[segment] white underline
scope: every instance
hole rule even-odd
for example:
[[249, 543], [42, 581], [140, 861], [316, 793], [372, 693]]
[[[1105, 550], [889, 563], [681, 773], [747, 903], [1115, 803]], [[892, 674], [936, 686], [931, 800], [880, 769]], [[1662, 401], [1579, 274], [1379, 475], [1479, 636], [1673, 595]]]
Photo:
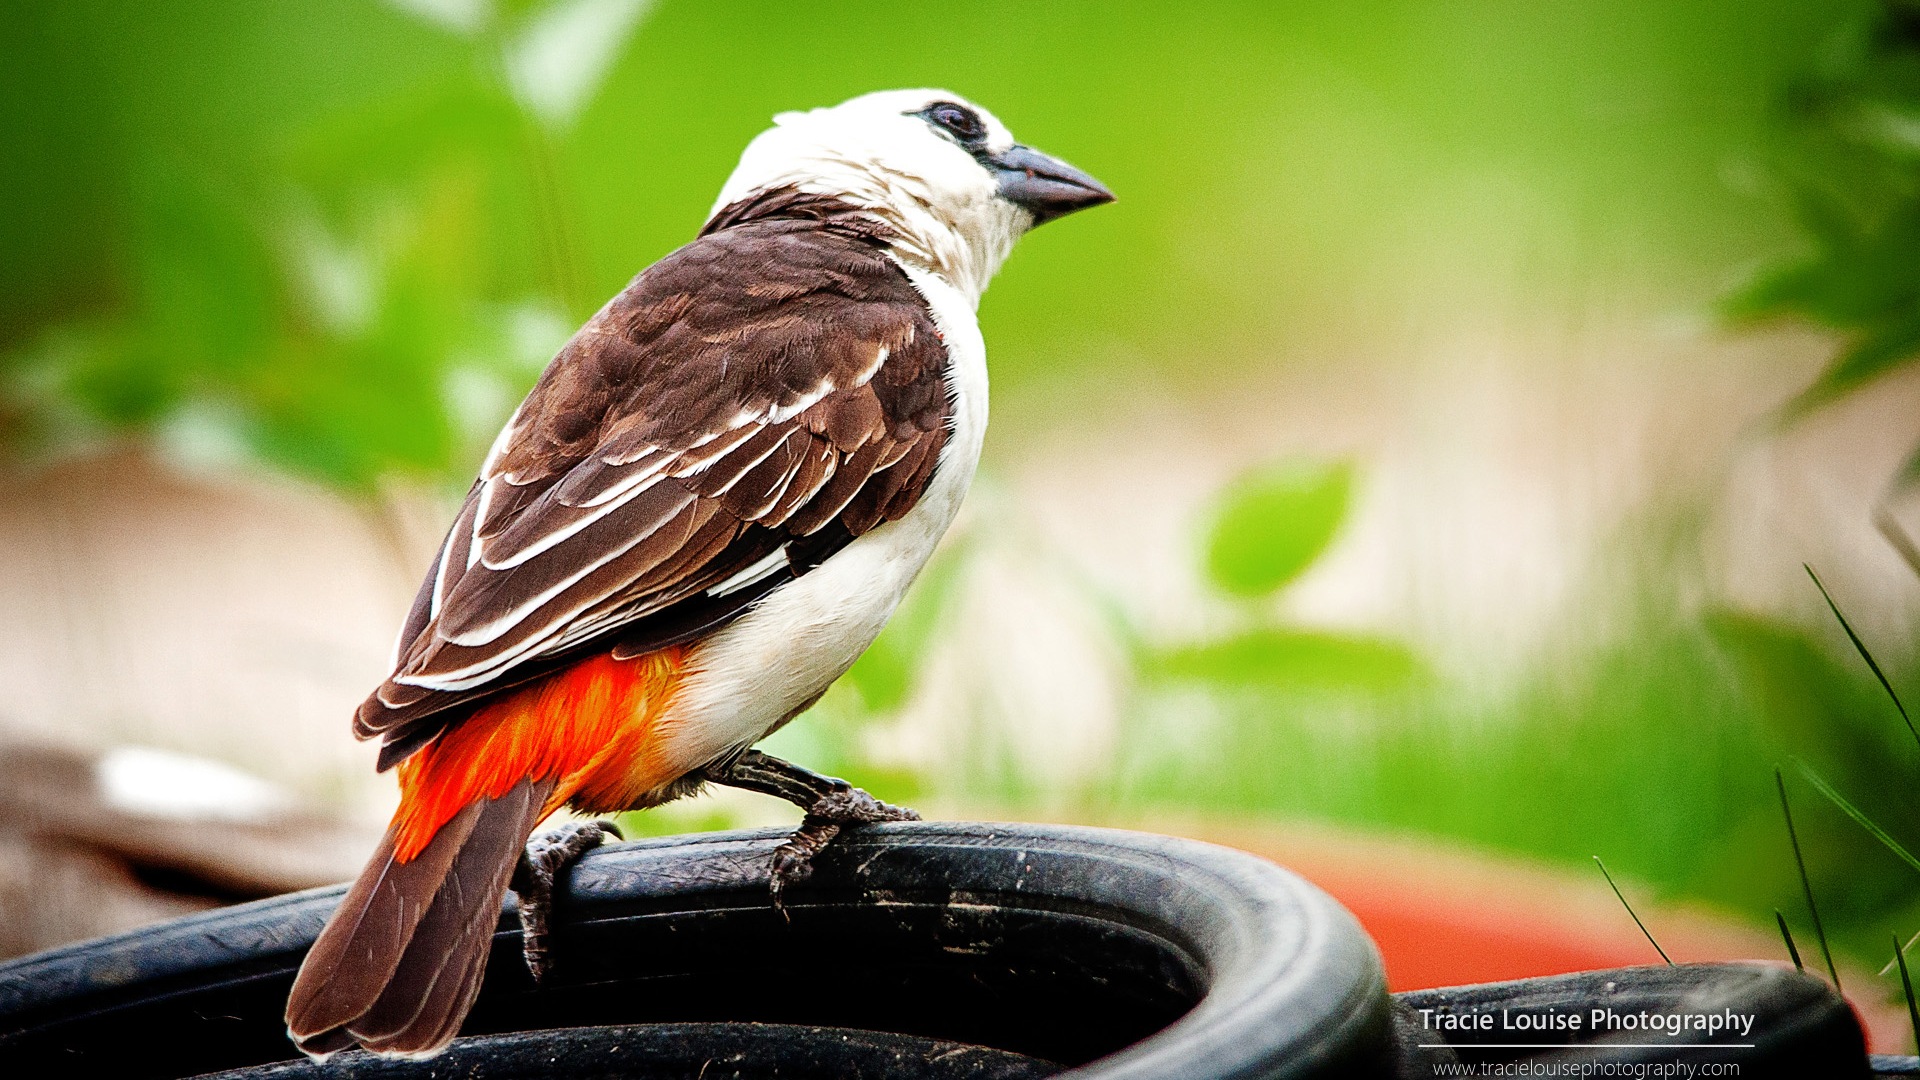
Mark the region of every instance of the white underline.
[[1418, 1048], [1448, 1048], [1456, 1050], [1490, 1048], [1541, 1049], [1581, 1049], [1600, 1050], [1633, 1049], [1701, 1048], [1754, 1048], [1756, 1044], [1696, 1043], [1627, 1044], [1611, 1043], [1598, 1043], [1592, 1044], [1570, 1043], [1540, 1044], [1467, 1042], [1460, 1043], [1417, 1044]]

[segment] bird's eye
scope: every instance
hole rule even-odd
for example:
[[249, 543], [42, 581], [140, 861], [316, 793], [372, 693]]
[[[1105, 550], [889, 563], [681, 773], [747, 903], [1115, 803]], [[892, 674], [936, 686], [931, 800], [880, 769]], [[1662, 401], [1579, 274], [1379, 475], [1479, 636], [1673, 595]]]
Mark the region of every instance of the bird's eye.
[[987, 137], [987, 130], [979, 116], [971, 110], [953, 103], [938, 103], [928, 108], [923, 115], [933, 124], [951, 134], [964, 144], [979, 143]]

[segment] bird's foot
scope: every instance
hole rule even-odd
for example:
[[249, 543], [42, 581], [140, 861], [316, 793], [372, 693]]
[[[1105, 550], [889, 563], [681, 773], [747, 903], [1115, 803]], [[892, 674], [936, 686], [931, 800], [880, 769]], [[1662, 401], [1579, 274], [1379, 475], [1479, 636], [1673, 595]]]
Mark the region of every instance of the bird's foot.
[[774, 852], [771, 860], [770, 889], [774, 904], [784, 912], [783, 895], [787, 886], [810, 877], [812, 859], [830, 843], [846, 825], [891, 821], [920, 821], [920, 815], [913, 810], [884, 803], [865, 791], [839, 780], [831, 780], [831, 787], [809, 806], [800, 828]]
[[517, 864], [509, 886], [516, 896], [516, 906], [522, 929], [523, 956], [534, 983], [539, 985], [551, 970], [552, 963], [549, 950], [551, 913], [556, 882], [578, 860], [609, 837], [622, 838], [620, 830], [610, 821], [593, 820], [573, 822], [530, 839]]
[[806, 812], [800, 828], [772, 855], [770, 889], [775, 906], [783, 912], [782, 895], [788, 885], [805, 879], [811, 873], [811, 860], [848, 825], [887, 821], [920, 820], [920, 815], [912, 810], [883, 803], [865, 791], [837, 778], [824, 776], [750, 748], [736, 756], [708, 767], [702, 776], [706, 781], [771, 795], [794, 803]]

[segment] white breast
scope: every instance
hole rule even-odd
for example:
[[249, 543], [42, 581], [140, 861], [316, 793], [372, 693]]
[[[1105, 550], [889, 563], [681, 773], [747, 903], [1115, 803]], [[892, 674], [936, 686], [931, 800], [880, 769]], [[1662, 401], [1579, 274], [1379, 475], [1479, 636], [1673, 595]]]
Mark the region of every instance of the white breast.
[[908, 515], [865, 533], [810, 572], [769, 594], [747, 613], [698, 646], [690, 658], [689, 673], [656, 731], [664, 757], [690, 771], [764, 738], [838, 679], [873, 641], [953, 520], [975, 473], [987, 422], [988, 385], [984, 344], [970, 300], [936, 276], [902, 266], [927, 302], [947, 348], [952, 427], [929, 485]]

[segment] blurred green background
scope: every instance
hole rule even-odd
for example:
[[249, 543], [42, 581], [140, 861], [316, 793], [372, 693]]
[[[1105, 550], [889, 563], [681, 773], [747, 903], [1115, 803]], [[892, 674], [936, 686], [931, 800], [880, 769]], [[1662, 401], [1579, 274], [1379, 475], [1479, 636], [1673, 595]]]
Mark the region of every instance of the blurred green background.
[[[1817, 561], [1898, 687], [1913, 686], [1914, 573], [1873, 533], [1872, 511], [1903, 520], [1899, 467], [1916, 440], [1915, 382], [1895, 371], [1919, 346], [1920, 15], [1900, 4], [1747, 0], [1484, 0], [1173, 5], [946, 3], [940, 5], [238, 0], [166, 5], [70, 0], [14, 5], [0, 53], [0, 440], [21, 477], [125, 449], [198, 482], [281, 485], [354, 508], [397, 539], [403, 579], [427, 563], [396, 504], [439, 527], [501, 421], [566, 335], [636, 272], [693, 235], [741, 148], [775, 114], [890, 86], [944, 85], [988, 105], [1020, 135], [1105, 179], [1121, 200], [1024, 240], [980, 312], [993, 359], [995, 426], [972, 515], [872, 655], [778, 745], [899, 800], [1120, 821], [1159, 811], [1388, 828], [1576, 866], [1593, 854], [1664, 897], [1720, 904], [1763, 926], [1804, 909], [1773, 791], [1773, 767], [1784, 763], [1827, 927], [1861, 959], [1884, 958], [1887, 932], [1920, 930], [1916, 872], [1803, 783], [1798, 758], [1909, 846], [1920, 843], [1920, 751], [1799, 570]], [[1083, 679], [1038, 694], [964, 630], [1013, 600], [1063, 612]], [[312, 711], [338, 724], [377, 671], [354, 658]], [[119, 704], [102, 730], [219, 752]], [[9, 703], [12, 720], [61, 697]]]
[[1052, 379], [1207, 381], [1230, 367], [1295, 362], [1322, 338], [1428, 309], [1524, 302], [1619, 283], [1657, 301], [1707, 304], [1733, 271], [1790, 241], [1781, 207], [1729, 187], [1727, 172], [1756, 164], [1776, 90], [1846, 15], [1848, 5], [1732, 3], [1259, 4], [1175, 10], [1099, 5], [603, 5], [630, 17], [582, 32], [605, 43], [608, 67], [554, 124], [515, 102], [510, 64], [544, 45], [530, 5], [423, 0], [416, 4], [200, 3], [185, 11], [139, 4], [28, 4], [14, 14], [6, 48], [7, 151], [0, 332], [12, 347], [17, 437], [53, 423], [159, 427], [189, 404], [220, 412], [236, 438], [280, 464], [342, 484], [365, 484], [386, 470], [464, 477], [476, 457], [466, 427], [490, 427], [444, 401], [446, 378], [469, 367], [520, 389], [553, 344], [518, 341], [538, 327], [564, 334], [642, 267], [692, 235], [742, 146], [775, 113], [893, 85], [945, 85], [989, 103], [1029, 141], [1096, 168], [1127, 205], [1033, 237], [983, 310], [1003, 414], [1050, 413]]

